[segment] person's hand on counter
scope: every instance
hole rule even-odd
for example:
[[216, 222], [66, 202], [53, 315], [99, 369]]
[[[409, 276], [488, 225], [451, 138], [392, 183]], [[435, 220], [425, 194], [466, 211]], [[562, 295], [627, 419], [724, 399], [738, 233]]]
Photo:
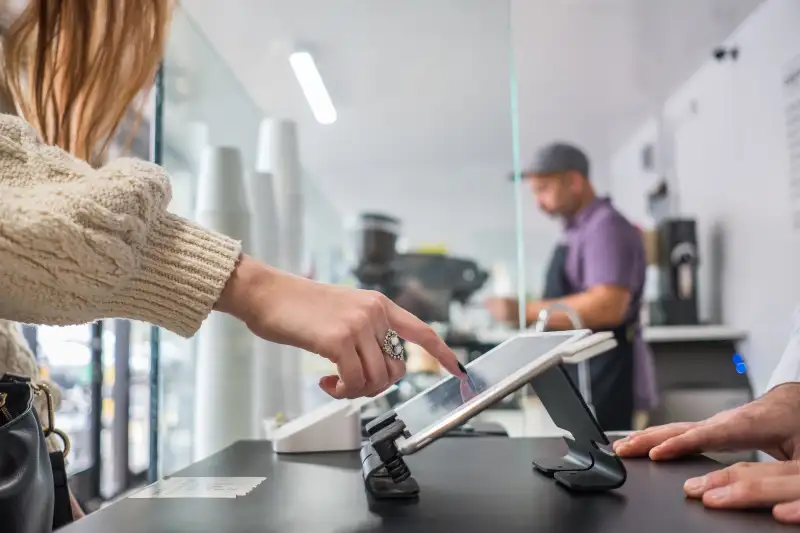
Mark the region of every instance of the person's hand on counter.
[[772, 508], [773, 517], [780, 522], [795, 524], [800, 524], [800, 461], [781, 461], [772, 463], [740, 463], [704, 476], [687, 480], [684, 486], [684, 491], [688, 497], [701, 500], [706, 507], [720, 509]]
[[653, 460], [667, 460], [698, 453], [749, 450], [762, 450], [780, 461], [775, 463], [741, 463], [709, 474], [703, 477], [687, 480], [683, 488], [688, 497], [701, 499], [706, 507], [735, 509], [772, 507], [774, 517], [779, 521], [800, 524], [800, 422], [796, 416], [800, 407], [800, 383], [788, 383], [777, 387], [762, 397], [741, 407], [721, 413], [701, 422], [676, 423], [653, 427], [632, 434], [614, 443], [613, 450], [621, 457], [649, 456]]
[[720, 413], [706, 420], [698, 422], [675, 423], [653, 427], [634, 433], [614, 443], [614, 451], [622, 457], [648, 456], [654, 460], [667, 460], [697, 453], [742, 450], [761, 450], [780, 460], [800, 459], [800, 422], [796, 416], [800, 409], [800, 383], [790, 383], [779, 386], [760, 398], [741, 407]]

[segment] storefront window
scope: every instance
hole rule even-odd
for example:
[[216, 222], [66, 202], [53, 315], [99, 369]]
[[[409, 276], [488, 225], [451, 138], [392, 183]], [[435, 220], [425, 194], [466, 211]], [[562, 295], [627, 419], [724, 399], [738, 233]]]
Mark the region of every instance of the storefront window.
[[57, 426], [71, 438], [72, 450], [69, 459], [68, 472], [76, 472], [90, 468], [93, 464], [91, 444], [92, 378], [91, 327], [87, 325], [65, 327], [54, 327], [42, 326], [37, 328], [38, 353], [43, 374], [59, 388], [61, 396], [61, 404], [56, 414]]
[[150, 358], [149, 325], [138, 322], [131, 322], [130, 349], [129, 414], [128, 428], [129, 434], [129, 469], [134, 474], [146, 471], [149, 464], [149, 407], [150, 393], [149, 388]]

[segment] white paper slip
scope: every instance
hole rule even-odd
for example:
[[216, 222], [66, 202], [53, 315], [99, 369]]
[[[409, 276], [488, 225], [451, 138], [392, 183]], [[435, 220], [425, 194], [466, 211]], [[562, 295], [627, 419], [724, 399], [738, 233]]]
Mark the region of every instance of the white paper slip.
[[161, 480], [137, 493], [133, 494], [129, 498], [138, 499], [198, 498], [234, 498], [246, 495], [267, 478], [260, 477], [174, 477], [167, 479]]

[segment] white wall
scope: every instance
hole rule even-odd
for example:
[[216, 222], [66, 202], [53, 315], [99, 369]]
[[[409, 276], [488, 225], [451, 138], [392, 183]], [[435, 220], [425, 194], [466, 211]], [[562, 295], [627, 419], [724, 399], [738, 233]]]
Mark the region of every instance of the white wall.
[[[742, 348], [756, 393], [762, 393], [789, 337], [791, 310], [800, 302], [800, 261], [798, 232], [792, 230], [792, 207], [789, 192], [789, 154], [784, 114], [785, 102], [782, 84], [785, 65], [800, 52], [800, 3], [796, 0], [768, 0], [731, 37], [728, 43], [740, 47], [740, 58], [736, 63], [710, 61], [667, 100], [662, 115], [673, 128], [675, 181], [679, 215], [697, 217], [702, 263], [700, 271], [702, 319], [721, 318], [725, 323], [749, 330], [750, 339]], [[637, 222], [648, 221], [644, 193], [656, 178], [641, 171], [641, 147], [657, 138], [657, 117], [653, 117], [611, 158], [612, 190], [617, 205]], [[715, 309], [714, 285], [721, 286], [721, 309]], [[714, 264], [721, 255], [721, 265]]]
[[632, 136], [629, 141], [614, 153], [611, 160], [611, 194], [613, 203], [627, 215], [633, 223], [646, 227], [651, 227], [651, 219], [648, 213], [645, 199], [647, 192], [657, 181], [657, 174], [653, 172], [645, 172], [642, 167], [641, 152], [643, 147], [648, 143], [655, 142], [658, 133], [657, 120], [653, 117], [640, 127]]

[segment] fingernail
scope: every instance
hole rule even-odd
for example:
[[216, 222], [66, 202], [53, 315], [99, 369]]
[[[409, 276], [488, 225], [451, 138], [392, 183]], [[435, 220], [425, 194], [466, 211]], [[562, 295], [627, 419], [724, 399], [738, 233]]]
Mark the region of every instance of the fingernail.
[[721, 503], [728, 499], [730, 495], [730, 487], [723, 487], [715, 489], [709, 491], [704, 494], [704, 499], [707, 499], [715, 503]]
[[705, 487], [707, 483], [707, 478], [704, 476], [700, 477], [692, 478], [686, 481], [684, 485], [684, 489], [686, 492], [695, 493], [701, 492]]
[[467, 371], [465, 367], [461, 362], [457, 362], [458, 367], [461, 372], [466, 375], [467, 373]]
[[661, 445], [653, 447], [650, 451], [649, 450], [648, 457], [653, 460], [658, 460], [660, 456], [663, 452], [662, 451], [663, 449]]
[[773, 510], [773, 515], [781, 521], [796, 523], [800, 520], [800, 507], [795, 504], [778, 504]]

